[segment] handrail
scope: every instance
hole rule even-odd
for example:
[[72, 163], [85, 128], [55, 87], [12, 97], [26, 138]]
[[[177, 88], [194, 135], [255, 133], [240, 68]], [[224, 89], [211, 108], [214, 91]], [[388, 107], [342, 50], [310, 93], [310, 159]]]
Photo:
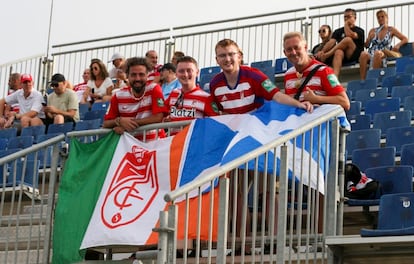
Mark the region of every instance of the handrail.
[[207, 173], [203, 178], [197, 178], [175, 190], [168, 193], [163, 197], [166, 202], [171, 202], [191, 191], [210, 182], [215, 179], [219, 175], [223, 175], [229, 171], [243, 164], [252, 159], [252, 157], [256, 157], [267, 152], [269, 148], [273, 148], [281, 145], [293, 138], [312, 128], [317, 126], [343, 113], [343, 107], [337, 106], [335, 110], [326, 115], [322, 118], [309, 122], [304, 125], [299, 129], [294, 130], [280, 137], [276, 140], [260, 147], [216, 169], [212, 172]]

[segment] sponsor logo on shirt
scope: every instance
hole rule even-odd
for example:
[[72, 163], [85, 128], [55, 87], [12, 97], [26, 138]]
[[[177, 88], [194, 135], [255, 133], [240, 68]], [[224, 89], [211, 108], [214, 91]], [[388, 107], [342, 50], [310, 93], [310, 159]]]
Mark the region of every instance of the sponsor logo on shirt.
[[159, 107], [163, 107], [164, 105], [164, 100], [162, 98], [158, 98], [157, 101], [157, 103]]
[[273, 90], [273, 89], [277, 87], [268, 79], [265, 80], [261, 83], [263, 84], [261, 84], [264, 89], [269, 92]]
[[339, 85], [340, 85], [340, 84], [335, 74], [329, 74], [328, 77], [327, 77], [331, 85], [331, 87], [335, 87]]
[[194, 108], [190, 109], [180, 108], [182, 109], [177, 108], [173, 106], [170, 111], [170, 115], [174, 117], [178, 117], [195, 118], [196, 116], [196, 110]]

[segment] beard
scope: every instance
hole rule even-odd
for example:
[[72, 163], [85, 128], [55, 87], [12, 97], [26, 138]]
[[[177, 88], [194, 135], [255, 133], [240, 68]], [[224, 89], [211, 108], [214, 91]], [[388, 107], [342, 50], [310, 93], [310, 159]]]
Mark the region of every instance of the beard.
[[135, 81], [135, 82], [131, 84], [131, 87], [135, 93], [139, 94], [145, 90], [145, 82], [139, 81]]

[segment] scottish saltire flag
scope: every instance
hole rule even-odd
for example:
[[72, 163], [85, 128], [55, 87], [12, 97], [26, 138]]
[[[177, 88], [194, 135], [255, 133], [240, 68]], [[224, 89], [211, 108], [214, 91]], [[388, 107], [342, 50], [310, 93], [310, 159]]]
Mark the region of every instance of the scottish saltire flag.
[[[85, 248], [108, 245], [139, 245], [156, 242], [156, 237], [151, 229], [157, 225], [160, 210], [167, 208], [163, 198], [166, 193], [205, 175], [209, 172], [313, 120], [320, 118], [340, 106], [332, 105], [324, 105], [317, 108], [310, 114], [300, 109], [269, 102], [253, 114], [229, 115], [195, 120], [181, 132], [172, 137], [144, 143], [127, 134], [121, 136], [111, 133], [97, 142], [86, 144], [81, 143], [76, 140], [71, 141], [70, 152], [60, 184], [55, 219], [53, 239], [53, 263], [68, 263], [83, 260]], [[324, 175], [326, 163], [322, 160], [320, 167], [313, 158], [312, 163], [320, 169], [320, 173], [312, 173], [309, 185], [316, 187], [317, 175]], [[308, 156], [315, 158], [318, 150], [310, 150], [312, 138], [304, 141]], [[322, 132], [315, 135], [329, 136], [329, 132], [322, 126]], [[319, 181], [319, 189], [323, 192], [323, 177]], [[344, 126], [349, 126], [345, 118], [341, 118]], [[207, 230], [202, 230], [202, 236], [208, 237]], [[197, 233], [190, 228], [190, 237]], [[328, 153], [322, 153], [322, 157], [329, 157]], [[178, 229], [178, 238], [183, 236]], [[206, 204], [210, 199], [205, 199]]]

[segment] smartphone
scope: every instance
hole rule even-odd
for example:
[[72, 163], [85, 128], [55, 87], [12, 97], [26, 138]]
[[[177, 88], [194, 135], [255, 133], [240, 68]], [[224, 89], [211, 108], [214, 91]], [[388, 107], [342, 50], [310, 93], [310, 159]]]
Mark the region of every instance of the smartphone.
[[95, 92], [95, 89], [93, 87], [91, 90], [92, 94], [96, 93]]

